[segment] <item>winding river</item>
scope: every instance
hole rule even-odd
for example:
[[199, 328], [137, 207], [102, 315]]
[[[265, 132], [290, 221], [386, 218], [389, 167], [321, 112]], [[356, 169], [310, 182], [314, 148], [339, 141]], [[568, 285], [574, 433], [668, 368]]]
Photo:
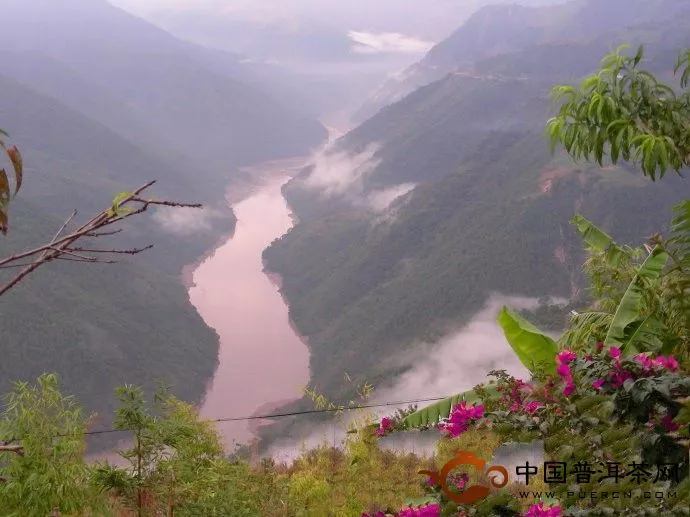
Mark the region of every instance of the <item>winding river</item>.
[[[287, 306], [278, 290], [277, 282], [264, 272], [261, 253], [272, 241], [286, 233], [292, 226], [291, 213], [281, 193], [281, 187], [305, 162], [289, 160], [263, 164], [253, 168], [252, 174], [259, 184], [248, 193], [230, 192], [228, 198], [238, 219], [234, 235], [219, 247], [194, 270], [189, 294], [191, 302], [209, 326], [216, 330], [220, 338], [219, 365], [201, 406], [201, 416], [211, 419], [235, 419], [272, 411], [286, 403], [299, 398], [309, 379], [309, 354], [306, 346], [290, 325]], [[217, 424], [228, 450], [234, 449], [234, 445], [251, 442], [259, 420], [237, 420]]]

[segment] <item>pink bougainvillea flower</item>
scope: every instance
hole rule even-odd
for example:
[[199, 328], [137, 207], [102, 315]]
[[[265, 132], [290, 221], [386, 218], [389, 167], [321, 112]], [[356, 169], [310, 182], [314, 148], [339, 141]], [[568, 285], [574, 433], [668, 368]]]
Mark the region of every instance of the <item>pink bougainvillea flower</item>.
[[484, 405], [477, 405], [474, 407], [474, 411], [472, 415], [474, 419], [479, 419], [483, 418], [485, 410]]
[[567, 364], [575, 360], [577, 356], [575, 352], [568, 350], [563, 350], [556, 355], [556, 359], [559, 364]]
[[462, 474], [457, 481], [456, 486], [457, 488], [461, 490], [465, 488], [469, 482], [469, 476], [466, 474]]
[[564, 388], [563, 391], [563, 395], [567, 397], [571, 396], [574, 392], [575, 392], [576, 388], [575, 384], [572, 382], [568, 382]]
[[450, 437], [457, 437], [466, 432], [470, 428], [465, 424], [461, 424], [453, 423], [445, 423], [439, 424], [439, 429], [446, 432]]
[[572, 373], [569, 366], [566, 364], [561, 364], [557, 367], [556, 371], [558, 375], [565, 379], [568, 379], [572, 377]]
[[655, 363], [661, 367], [670, 371], [673, 372], [677, 371], [679, 368], [679, 363], [675, 358], [671, 356], [667, 357], [665, 356], [661, 356], [656, 359]]
[[[566, 384], [563, 390], [563, 395], [567, 397], [571, 395], [575, 390], [575, 384], [573, 379], [572, 372], [570, 368], [566, 362], [562, 362], [556, 369], [557, 374], [564, 380]], [[566, 355], [563, 360], [567, 361], [570, 355]], [[563, 351], [559, 356], [564, 353]]]
[[562, 510], [560, 506], [547, 506], [542, 502], [532, 505], [528, 509], [527, 513], [523, 514], [523, 517], [561, 517], [563, 514]]
[[438, 504], [430, 504], [425, 506], [417, 508], [413, 508], [411, 507], [403, 509], [398, 513], [399, 517], [439, 517], [441, 508]]
[[596, 390], [600, 390], [603, 386], [605, 384], [605, 380], [603, 379], [597, 379], [592, 383], [592, 387]]
[[622, 353], [620, 348], [616, 347], [610, 347], [608, 351], [610, 356], [614, 359], [618, 359], [620, 358]]
[[386, 434], [393, 426], [393, 422], [391, 418], [387, 417], [383, 417], [380, 422], [379, 427], [376, 432], [377, 436], [382, 436]]
[[655, 363], [650, 357], [645, 354], [639, 354], [633, 357], [634, 361], [638, 363], [642, 367], [644, 371], [649, 371], [654, 367]]
[[438, 427], [454, 438], [465, 432], [469, 429], [469, 422], [483, 418], [484, 414], [484, 405], [476, 405], [468, 406], [467, 402], [464, 401], [454, 406], [446, 422], [441, 423]]
[[537, 411], [543, 407], [543, 403], [536, 401], [531, 401], [533, 402], [529, 402], [525, 407], [525, 411], [529, 414], [532, 415], [536, 413]]
[[619, 370], [617, 371], [613, 371], [609, 374], [611, 382], [614, 388], [620, 388], [624, 384], [626, 380], [633, 379], [632, 373], [626, 370]]

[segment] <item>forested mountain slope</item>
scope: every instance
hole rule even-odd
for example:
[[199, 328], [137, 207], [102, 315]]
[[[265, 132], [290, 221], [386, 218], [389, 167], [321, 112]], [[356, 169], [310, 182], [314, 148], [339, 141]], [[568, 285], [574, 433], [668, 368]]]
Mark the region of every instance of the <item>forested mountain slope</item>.
[[492, 5], [482, 8], [447, 38], [432, 48], [422, 60], [388, 81], [364, 105], [355, 116], [355, 121], [362, 121], [373, 115], [383, 107], [402, 99], [419, 87], [441, 79], [450, 73], [458, 71], [474, 72], [477, 61], [508, 53], [517, 52], [540, 44], [578, 44], [595, 39], [606, 33], [612, 34], [643, 23], [671, 22], [690, 11], [690, 5], [683, 0], [571, 0], [563, 4], [542, 6]]
[[[66, 389], [84, 400], [88, 409], [110, 416], [116, 401], [113, 388], [127, 382], [154, 387], [157, 380], [165, 380], [189, 400], [199, 400], [216, 365], [217, 338], [191, 306], [180, 278], [180, 269], [213, 245], [219, 233], [231, 231], [234, 216], [228, 211], [205, 231], [200, 230], [193, 236], [164, 233], [151, 217], [123, 225], [125, 235], [109, 237], [106, 248], [119, 244], [127, 248], [152, 243], [157, 247], [145, 255], [124, 259], [116, 265], [93, 265], [64, 262], [49, 265], [0, 298], [3, 361], [0, 385], [7, 390], [15, 380], [31, 380], [44, 371], [55, 371], [64, 378]], [[115, 193], [136, 188], [152, 178], [161, 181], [155, 195], [195, 202], [194, 178], [147, 153], [102, 125], [7, 78], [0, 77], [0, 118], [4, 126], [12, 129], [13, 142], [20, 143], [25, 162], [25, 187], [11, 206], [11, 230], [2, 240], [3, 256], [48, 241], [74, 208], [80, 209], [76, 221], [83, 221], [108, 205]], [[11, 270], [2, 272], [5, 279]]]
[[[351, 396], [342, 380], [343, 371], [359, 379], [382, 384], [408, 367], [400, 361], [418, 340], [432, 341], [466, 321], [481, 308], [492, 292], [533, 296], [553, 295], [567, 297], [581, 294], [581, 242], [568, 220], [578, 211], [624, 242], [635, 242], [666, 227], [673, 204], [689, 196], [690, 184], [676, 176], [656, 185], [627, 167], [603, 168], [574, 164], [562, 155], [551, 156], [543, 128], [549, 114], [549, 87], [571, 79], [574, 69], [560, 66], [561, 53], [548, 44], [481, 63], [482, 75], [454, 74], [421, 89], [383, 111], [338, 141], [333, 150], [284, 189], [301, 222], [263, 254], [269, 269], [284, 275], [283, 291], [290, 304], [290, 313], [298, 331], [308, 337], [312, 353], [311, 371], [314, 387], [332, 397]], [[679, 49], [690, 44], [687, 30], [667, 31], [667, 26], [655, 25], [631, 32], [632, 43], [651, 41], [652, 69], [671, 70]], [[588, 43], [568, 46], [567, 62], [579, 64], [581, 74], [596, 69], [600, 57], [610, 49]], [[499, 75], [499, 67], [523, 68], [539, 69], [531, 76], [509, 77]], [[386, 208], [372, 202], [383, 192], [403, 193]], [[689, 19], [677, 19], [672, 26], [682, 29]]]
[[[221, 168], [252, 163], [261, 160], [300, 155], [326, 138], [326, 131], [319, 123], [301, 114], [298, 107], [286, 107], [253, 85], [248, 85], [242, 80], [255, 77], [245, 72], [236, 55], [214, 52], [179, 40], [162, 30], [102, 0], [70, 0], [58, 3], [45, 0], [9, 0], [3, 3], [3, 17], [6, 29], [0, 35], [0, 48], [9, 53], [32, 51], [45, 55], [66, 65], [90, 83], [101, 88], [124, 105], [143, 125], [154, 129], [171, 148], [180, 150], [194, 159], [196, 164]], [[56, 88], [52, 94], [59, 100], [68, 93]]]
[[2, 239], [3, 255], [49, 240], [73, 209], [80, 210], [75, 222], [82, 222], [109, 205], [117, 193], [134, 189], [153, 179], [159, 181], [152, 191], [156, 197], [206, 205], [205, 211], [178, 210], [172, 218], [169, 210], [157, 210], [124, 224], [122, 235], [109, 236], [103, 247], [129, 249], [154, 243], [154, 249], [135, 257], [124, 256], [116, 265], [93, 265], [62, 262], [48, 265], [0, 299], [3, 362], [0, 377], [0, 390], [8, 390], [13, 381], [34, 379], [39, 373], [55, 371], [63, 377], [66, 390], [85, 402], [86, 408], [112, 418], [116, 386], [131, 382], [151, 388], [163, 380], [186, 400], [199, 401], [216, 366], [218, 339], [192, 307], [180, 278], [183, 266], [189, 265], [234, 229], [234, 216], [225, 204], [224, 192], [243, 164], [307, 154], [327, 137], [324, 127], [294, 107], [286, 107], [273, 98], [268, 70], [263, 69], [265, 92], [235, 54], [213, 51], [179, 40], [164, 31], [101, 0], [7, 0], [2, 3], [3, 29], [0, 34], [0, 125], [24, 154], [25, 185], [11, 207], [11, 234]]

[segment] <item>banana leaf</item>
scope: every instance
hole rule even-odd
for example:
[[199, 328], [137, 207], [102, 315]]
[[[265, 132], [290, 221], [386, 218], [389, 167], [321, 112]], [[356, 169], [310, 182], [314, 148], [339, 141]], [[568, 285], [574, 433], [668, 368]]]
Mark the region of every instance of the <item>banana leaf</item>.
[[618, 267], [621, 263], [623, 259], [630, 259], [631, 257], [629, 252], [618, 244], [608, 235], [587, 219], [577, 213], [571, 220], [571, 223], [575, 225], [584, 242], [597, 251], [605, 253], [606, 263], [613, 267]]
[[[403, 419], [403, 423], [410, 428], [418, 428], [438, 423], [441, 419], [448, 418], [453, 406], [463, 401], [470, 403], [482, 402], [482, 399], [476, 394], [474, 389], [466, 392], [454, 395], [428, 406], [409, 415]], [[487, 392], [489, 397], [493, 399], [500, 397], [494, 386], [486, 385], [482, 385]]]
[[[654, 282], [660, 278], [669, 259], [668, 254], [659, 247], [655, 247], [640, 267], [635, 277], [628, 287], [616, 310], [604, 342], [608, 346], [619, 346], [626, 355], [637, 353], [635, 342], [648, 317], [642, 313], [643, 309], [643, 298], [648, 282]], [[633, 327], [633, 332], [628, 331]]]
[[533, 373], [540, 368], [547, 373], [555, 373], [556, 366], [555, 357], [558, 351], [558, 346], [554, 340], [540, 331], [528, 321], [504, 306], [500, 312], [497, 320], [500, 325], [509, 344], [522, 363]]

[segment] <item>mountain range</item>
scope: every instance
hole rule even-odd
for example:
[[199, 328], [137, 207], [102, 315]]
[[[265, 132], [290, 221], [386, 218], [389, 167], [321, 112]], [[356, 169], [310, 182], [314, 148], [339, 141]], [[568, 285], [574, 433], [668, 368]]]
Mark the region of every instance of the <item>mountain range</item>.
[[[597, 0], [572, 0], [565, 3], [543, 6], [509, 5], [490, 5], [476, 11], [468, 21], [429, 51], [422, 60], [396, 75], [381, 86], [353, 116], [354, 122], [361, 122], [386, 106], [396, 102], [420, 87], [441, 79], [450, 73], [474, 73], [477, 62], [496, 56], [504, 55], [545, 45], [581, 44], [593, 39], [599, 39], [607, 33], [611, 36], [608, 41], [609, 46], [620, 40], [620, 32], [636, 25], [672, 21], [678, 16], [686, 16], [689, 6], [683, 0], [657, 0], [649, 2], [626, 2], [622, 0], [608, 0], [604, 2]], [[598, 47], [608, 51], [612, 48]]]
[[[493, 294], [565, 298], [575, 305], [584, 303], [586, 280], [579, 269], [584, 259], [581, 242], [569, 219], [578, 211], [621, 241], [634, 245], [669, 226], [673, 204], [687, 198], [690, 184], [677, 176], [656, 184], [644, 178], [631, 164], [603, 167], [573, 163], [564, 153], [551, 154], [543, 128], [551, 112], [550, 91], [553, 85], [573, 82], [598, 69], [600, 58], [620, 43], [647, 44], [646, 68], [667, 77], [680, 50], [689, 46], [690, 7], [684, 2], [598, 2], [578, 0], [564, 6], [530, 10], [514, 6], [496, 6], [480, 12], [427, 55], [425, 62], [451, 56], [450, 63], [468, 62], [382, 109], [338, 141], [283, 189], [300, 223], [263, 253], [267, 268], [283, 277], [282, 287], [296, 331], [308, 338], [311, 354], [312, 387], [332, 400], [352, 400], [356, 383], [368, 382], [385, 391], [401, 373], [414, 370], [421, 343], [436, 343], [469, 322]], [[515, 43], [543, 20], [554, 20], [557, 13], [574, 31], [566, 39], [558, 30], [521, 44]], [[619, 22], [589, 24], [617, 8], [635, 14]], [[268, 438], [292, 432], [288, 423], [264, 431]], [[485, 34], [483, 45], [472, 48], [461, 44], [477, 34]], [[468, 361], [482, 357], [466, 342]], [[471, 387], [458, 378], [456, 391]], [[451, 395], [443, 393], [417, 393], [419, 397]], [[357, 381], [349, 384], [342, 381], [344, 372]], [[306, 408], [312, 403], [305, 399], [293, 407]], [[510, 31], [501, 24], [512, 19]], [[455, 57], [449, 49], [464, 50]]]

